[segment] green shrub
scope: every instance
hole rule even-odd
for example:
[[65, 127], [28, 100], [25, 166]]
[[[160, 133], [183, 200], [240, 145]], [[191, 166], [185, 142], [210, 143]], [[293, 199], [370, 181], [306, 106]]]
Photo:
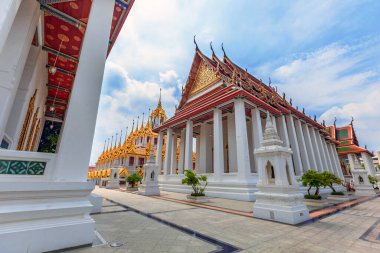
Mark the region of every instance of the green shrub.
[[322, 185], [325, 187], [330, 187], [333, 193], [336, 192], [335, 187], [334, 189], [333, 184], [337, 184], [339, 185], [343, 183], [343, 181], [334, 174], [328, 171], [323, 171], [325, 172], [319, 174], [321, 174]]
[[378, 181], [378, 179], [370, 175], [368, 175], [369, 182], [373, 185], [377, 183]]
[[321, 196], [319, 195], [305, 195], [304, 198], [306, 199], [321, 200]]
[[302, 181], [302, 185], [304, 186], [308, 186], [309, 187], [307, 191], [309, 196], [311, 196], [310, 191], [311, 188], [315, 186], [316, 190], [314, 194], [318, 196], [319, 194], [320, 187], [324, 186], [323, 181], [322, 174], [314, 170], [310, 170], [303, 174], [300, 180]]
[[130, 187], [135, 187], [137, 183], [141, 181], [142, 180], [142, 176], [138, 174], [133, 174], [129, 176], [128, 176], [126, 180], [127, 180], [127, 182], [132, 186]]
[[341, 196], [345, 194], [343, 192], [339, 192], [335, 191], [336, 192], [332, 192], [331, 195], [341, 195]]
[[[203, 175], [196, 175], [196, 173], [194, 171], [190, 170], [185, 170], [185, 177], [186, 178], [182, 179], [182, 184], [185, 184], [191, 186], [193, 190], [193, 193], [191, 193], [191, 196], [205, 196], [204, 192], [207, 185], [207, 176]], [[204, 186], [202, 186], [202, 182], [204, 182]]]

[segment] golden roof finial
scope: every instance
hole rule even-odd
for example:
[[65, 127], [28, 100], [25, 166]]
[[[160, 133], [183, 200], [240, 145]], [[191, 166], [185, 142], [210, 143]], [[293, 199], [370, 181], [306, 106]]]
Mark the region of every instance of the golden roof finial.
[[122, 130], [121, 128], [120, 138], [119, 139], [119, 143], [118, 147], [122, 146], [121, 145], [122, 137]]
[[111, 144], [110, 148], [112, 149], [113, 143], [113, 137], [112, 135]]
[[143, 128], [144, 120], [144, 114], [143, 112], [142, 120], [140, 128], [141, 130]]
[[158, 106], [161, 106], [161, 96], [162, 88], [160, 88], [160, 93], [159, 97]]
[[102, 154], [104, 154], [106, 146], [106, 140], [105, 140], [103, 149]]
[[133, 121], [131, 132], [130, 135], [133, 134], [134, 130], [134, 118]]
[[125, 141], [126, 142], [128, 134], [128, 125], [126, 128], [125, 139], [124, 137]]
[[137, 116], [137, 120], [136, 129], [136, 134], [138, 130], [139, 119], [139, 116]]

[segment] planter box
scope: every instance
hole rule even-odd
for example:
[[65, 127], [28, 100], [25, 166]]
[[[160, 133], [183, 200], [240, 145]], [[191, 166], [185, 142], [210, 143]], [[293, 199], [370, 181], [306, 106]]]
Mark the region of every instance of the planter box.
[[196, 196], [186, 195], [186, 197], [189, 202], [198, 203], [204, 203], [209, 202], [208, 197], [206, 196]]
[[324, 199], [319, 200], [311, 199], [304, 199], [304, 201], [305, 205], [310, 206], [323, 207], [328, 205], [327, 201]]
[[327, 200], [331, 201], [335, 201], [340, 202], [348, 201], [350, 200], [349, 196], [345, 195], [329, 195], [327, 198]]
[[129, 192], [133, 192], [138, 191], [138, 187], [129, 187], [128, 185], [127, 190]]

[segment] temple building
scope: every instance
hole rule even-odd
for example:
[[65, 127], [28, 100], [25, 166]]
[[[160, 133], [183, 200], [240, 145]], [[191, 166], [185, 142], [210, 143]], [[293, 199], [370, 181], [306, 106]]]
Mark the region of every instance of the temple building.
[[132, 7], [134, 0], [73, 0], [69, 1], [51, 0], [2, 0], [0, 15], [0, 204], [1, 208], [0, 231], [1, 253], [62, 251], [60, 249], [92, 244], [95, 234], [95, 222], [90, 215], [92, 205], [87, 197], [94, 188], [94, 183], [87, 181], [87, 175], [106, 60]]
[[364, 148], [360, 147], [355, 131], [352, 120], [350, 124], [346, 126], [337, 127], [335, 122], [333, 126], [329, 126], [325, 129], [333, 140], [337, 141], [337, 149], [339, 160], [340, 165], [342, 170], [345, 177], [351, 177], [351, 170], [355, 165], [355, 159], [361, 160], [362, 165], [367, 171], [368, 175], [375, 176], [376, 174], [376, 169], [373, 162], [373, 153], [368, 150], [366, 146]]
[[[185, 169], [192, 169], [192, 155], [195, 150], [195, 169], [197, 173], [208, 174], [208, 180], [207, 195], [212, 196], [244, 200], [255, 200], [254, 193], [257, 189], [256, 184], [258, 179], [257, 168], [257, 159], [253, 151], [261, 146], [267, 113], [270, 115], [284, 147], [290, 147], [292, 152], [290, 168], [298, 179], [307, 170], [329, 171], [343, 179], [343, 175], [336, 149], [337, 141], [333, 140], [325, 130], [324, 126], [316, 121], [316, 117], [307, 116], [304, 109], [300, 110], [292, 106], [292, 100], [287, 100], [285, 94], [279, 95], [274, 87], [265, 84], [234, 63], [225, 53], [223, 48], [224, 56], [222, 60], [217, 57], [212, 48], [212, 58], [206, 57], [197, 46], [187, 82], [182, 93], [182, 97], [174, 115], [160, 126], [152, 130], [158, 133], [158, 140], [157, 149], [159, 153], [165, 149], [165, 157], [156, 156], [156, 162], [163, 172], [159, 177], [160, 189], [168, 191], [187, 192], [187, 188], [179, 183]], [[180, 138], [179, 160], [173, 158], [173, 147], [177, 142]], [[164, 135], [166, 146], [163, 145]]]
[[[151, 112], [145, 124], [143, 116], [141, 126], [137, 121], [137, 125], [136, 129], [133, 121], [132, 128], [129, 134], [125, 134], [124, 140], [122, 143], [122, 131], [120, 135], [119, 143], [115, 140], [114, 144], [112, 144], [113, 137], [111, 140], [111, 146], [107, 145], [98, 158], [96, 165], [96, 170], [106, 169], [116, 167], [121, 167], [126, 168], [129, 174], [136, 172], [137, 167], [142, 167], [149, 156], [152, 148], [154, 149], [154, 154], [156, 157], [156, 150], [158, 138], [158, 134], [152, 131], [153, 127], [159, 127], [167, 118], [165, 111], [162, 106], [161, 99], [161, 94], [156, 108]], [[165, 152], [161, 152], [161, 156], [163, 156]]]

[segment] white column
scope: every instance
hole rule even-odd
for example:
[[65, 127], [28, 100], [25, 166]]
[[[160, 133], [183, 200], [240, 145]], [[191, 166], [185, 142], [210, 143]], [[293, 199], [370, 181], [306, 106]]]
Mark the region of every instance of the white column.
[[308, 125], [305, 123], [306, 124], [302, 124], [302, 129], [304, 134], [307, 151], [311, 168], [317, 171], [318, 171], [318, 167], [316, 161], [315, 155], [315, 151], [312, 143]]
[[281, 136], [281, 140], [283, 141], [283, 146], [286, 147], [290, 147], [289, 137], [288, 135], [286, 122], [285, 115], [281, 115], [281, 116], [277, 118], [278, 122], [279, 135]]
[[340, 162], [336, 148], [335, 144], [331, 143], [330, 145], [331, 145], [332, 152], [334, 160], [335, 160], [336, 168], [338, 175], [341, 179], [344, 179], [344, 177]]
[[[317, 167], [319, 172], [322, 172], [323, 170], [322, 159], [321, 152], [318, 145], [318, 141], [316, 136], [316, 131], [319, 131], [312, 127], [309, 130], [312, 140], [312, 142], [314, 149], [316, 152], [315, 156], [316, 160]], [[317, 132], [318, 135], [320, 133], [318, 132]]]
[[316, 137], [317, 137], [318, 141], [318, 144], [321, 151], [322, 163], [323, 167], [322, 171], [328, 170], [329, 165], [328, 164], [326, 151], [325, 151], [323, 143], [325, 141], [322, 138], [321, 134], [318, 133]]
[[362, 152], [361, 155], [365, 168], [369, 175], [374, 176], [376, 175], [376, 171], [373, 164], [373, 160], [371, 156], [367, 153], [366, 152]]
[[[261, 143], [263, 136], [263, 130], [261, 121], [260, 110], [257, 108], [255, 108], [251, 110], [251, 116], [252, 130], [253, 144], [253, 148], [256, 149], [261, 147]], [[252, 171], [257, 172], [258, 170], [258, 164], [256, 158], [254, 154], [254, 165], [255, 163], [254, 170]]]
[[172, 128], [168, 128], [167, 130], [166, 137], [166, 146], [164, 163], [163, 167], [164, 171], [164, 175], [170, 174], [171, 165], [172, 145], [172, 137], [173, 133]]
[[175, 132], [173, 135], [172, 147], [171, 164], [171, 174], [176, 174], [177, 164], [177, 135]]
[[355, 154], [347, 154], [348, 159], [349, 161], [350, 169], [351, 171], [355, 169]]
[[180, 143], [180, 152], [178, 166], [179, 174], [183, 174], [183, 173], [184, 166], [185, 148], [186, 130], [184, 129], [181, 130]]
[[303, 166], [303, 172], [307, 172], [308, 170], [312, 169], [310, 163], [308, 156], [307, 150], [306, 146], [303, 132], [300, 120], [299, 119], [295, 119], [295, 125], [298, 142], [300, 150], [301, 158]]
[[[162, 155], [163, 139], [163, 133], [161, 130], [158, 134], [157, 145], [156, 159], [156, 163], [158, 166], [159, 172], [161, 172], [162, 166]], [[128, 162], [129, 164], [129, 161]]]
[[222, 117], [222, 112], [220, 109], [216, 108], [213, 111], [213, 144], [214, 148], [213, 155], [213, 160], [214, 176], [215, 178], [219, 178], [224, 172], [224, 159], [223, 138]]
[[195, 164], [196, 172], [199, 173], [200, 163], [200, 138], [198, 135], [196, 138], [196, 159]]
[[327, 162], [328, 166], [327, 170], [331, 172], [332, 173], [337, 174], [334, 171], [334, 164], [333, 164], [331, 156], [328, 148], [328, 144], [326, 140], [323, 138], [322, 140], [325, 152], [326, 152]]
[[66, 180], [82, 181], [86, 180], [94, 133], [102, 83], [105, 64], [109, 43], [109, 37], [113, 14], [115, 0], [93, 0], [91, 10], [83, 42], [76, 74], [71, 95], [58, 150], [57, 168], [55, 176], [57, 179]]
[[193, 148], [193, 122], [190, 120], [189, 119], [186, 123], [186, 132], [185, 151], [185, 162], [184, 169], [188, 170], [192, 170], [193, 166], [192, 158]]
[[2, 8], [0, 8], [0, 55], [1, 53], [3, 48], [5, 44], [14, 21], [21, 2], [21, 0], [2, 0]]
[[326, 143], [327, 151], [329, 155], [329, 157], [331, 161], [332, 166], [331, 170], [336, 176], [340, 177], [340, 175], [337, 167], [336, 164], [335, 158], [333, 152], [335, 151], [333, 151], [331, 143], [327, 142]]
[[294, 120], [292, 115], [288, 115], [286, 116], [287, 126], [287, 130], [289, 137], [289, 142], [293, 153], [292, 155], [295, 169], [295, 173], [298, 177], [299, 176], [303, 174], [303, 168], [300, 154], [300, 150], [298, 144], [298, 140], [295, 128]]
[[[16, 94], [24, 68], [32, 41], [36, 28], [40, 12], [39, 9], [39, 4], [34, 0], [24, 0], [18, 10], [10, 31], [0, 54], [0, 143], [3, 138], [10, 113], [11, 112]], [[6, 22], [6, 17], [0, 17], [0, 21], [4, 18], [4, 22]], [[1, 36], [0, 41], [3, 39]]]
[[230, 173], [234, 172], [237, 172], [236, 150], [236, 135], [235, 122], [235, 118], [233, 113], [227, 115], [227, 126], [228, 134], [227, 132], [228, 144], [229, 171]]
[[238, 172], [238, 176], [239, 180], [248, 180], [251, 171], [250, 167], [250, 163], [248, 150], [249, 150], [248, 144], [248, 140], [246, 122], [246, 118], [244, 101], [240, 99], [234, 100], [235, 118], [236, 138], [237, 162]]
[[200, 138], [200, 164], [199, 173], [212, 173], [212, 158], [213, 160], [212, 153], [212, 146], [211, 131], [211, 127], [210, 125], [206, 123], [202, 123], [201, 125]]

